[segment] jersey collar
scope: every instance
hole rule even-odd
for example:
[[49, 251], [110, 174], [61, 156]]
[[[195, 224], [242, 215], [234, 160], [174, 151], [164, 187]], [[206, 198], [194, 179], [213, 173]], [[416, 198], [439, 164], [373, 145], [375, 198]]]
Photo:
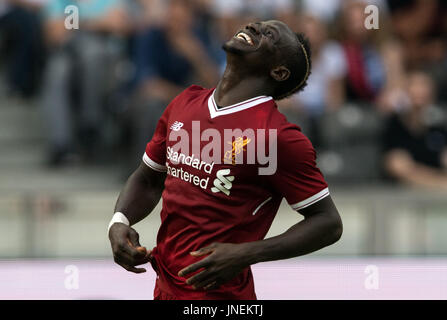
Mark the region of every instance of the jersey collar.
[[208, 100], [208, 106], [211, 118], [214, 118], [223, 115], [225, 115], [241, 111], [255, 106], [274, 99], [270, 96], [259, 96], [246, 100], [245, 101], [228, 106], [220, 108], [218, 108], [216, 103], [214, 97], [215, 90], [214, 89]]

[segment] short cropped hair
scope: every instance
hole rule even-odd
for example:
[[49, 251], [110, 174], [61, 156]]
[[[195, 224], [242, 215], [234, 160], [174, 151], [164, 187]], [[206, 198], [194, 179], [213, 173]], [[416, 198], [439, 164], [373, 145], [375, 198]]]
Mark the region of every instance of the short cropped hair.
[[306, 87], [308, 78], [311, 72], [311, 53], [309, 41], [302, 33], [296, 33], [296, 39], [298, 44], [295, 50], [290, 50], [287, 52], [285, 57], [287, 66], [290, 72], [289, 78], [280, 84], [276, 89], [273, 95], [272, 95], [275, 100], [280, 100], [288, 97], [302, 90]]

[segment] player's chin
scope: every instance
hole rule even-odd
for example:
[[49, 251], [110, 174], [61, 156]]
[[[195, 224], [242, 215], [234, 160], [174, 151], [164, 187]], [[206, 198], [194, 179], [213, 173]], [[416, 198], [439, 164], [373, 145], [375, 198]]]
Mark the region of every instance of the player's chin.
[[255, 51], [256, 49], [255, 47], [242, 43], [238, 41], [233, 38], [234, 39], [231, 39], [222, 45], [223, 50], [229, 53], [237, 54], [241, 55]]

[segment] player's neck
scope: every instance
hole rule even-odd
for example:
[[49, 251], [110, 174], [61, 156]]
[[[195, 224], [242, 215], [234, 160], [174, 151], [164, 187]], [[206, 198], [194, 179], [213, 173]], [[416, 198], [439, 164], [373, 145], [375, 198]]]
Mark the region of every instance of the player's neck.
[[214, 96], [216, 103], [219, 107], [223, 107], [235, 104], [249, 99], [255, 97], [263, 95], [269, 95], [265, 89], [266, 85], [264, 80], [258, 76], [243, 75], [238, 68], [227, 65], [227, 67], [223, 75], [216, 88], [216, 91]]

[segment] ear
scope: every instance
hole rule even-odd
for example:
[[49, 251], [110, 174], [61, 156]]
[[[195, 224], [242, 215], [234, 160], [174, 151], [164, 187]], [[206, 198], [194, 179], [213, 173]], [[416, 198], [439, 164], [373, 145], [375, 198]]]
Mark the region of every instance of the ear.
[[290, 76], [290, 72], [289, 69], [283, 66], [279, 66], [271, 70], [270, 73], [271, 77], [277, 81], [283, 81], [287, 80]]

